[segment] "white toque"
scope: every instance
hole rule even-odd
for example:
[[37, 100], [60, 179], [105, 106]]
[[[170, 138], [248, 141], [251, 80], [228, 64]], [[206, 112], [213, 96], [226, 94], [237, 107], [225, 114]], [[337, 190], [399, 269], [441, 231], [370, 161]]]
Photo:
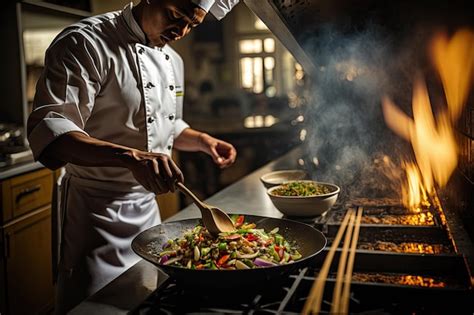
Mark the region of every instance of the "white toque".
[[235, 5], [239, 3], [239, 0], [193, 0], [191, 1], [200, 7], [207, 12], [211, 12], [218, 20], [221, 20], [226, 14], [230, 12]]
[[215, 0], [192, 0], [192, 2], [207, 12], [209, 12], [209, 11], [214, 3], [215, 3]]

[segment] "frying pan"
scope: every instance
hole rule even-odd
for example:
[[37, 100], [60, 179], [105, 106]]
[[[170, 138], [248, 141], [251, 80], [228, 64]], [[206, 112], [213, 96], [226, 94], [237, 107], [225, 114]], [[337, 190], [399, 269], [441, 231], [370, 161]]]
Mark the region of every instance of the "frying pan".
[[315, 261], [318, 254], [326, 247], [327, 240], [321, 232], [306, 224], [290, 220], [249, 215], [245, 215], [245, 221], [255, 223], [258, 228], [262, 228], [268, 232], [278, 226], [279, 233], [289, 241], [295, 241], [302, 256], [300, 260], [288, 264], [262, 268], [238, 270], [195, 270], [159, 264], [159, 257], [154, 253], [162, 251], [162, 246], [170, 239], [181, 238], [185, 230], [193, 228], [200, 223], [200, 219], [189, 219], [180, 221], [164, 223], [150, 228], [137, 235], [132, 242], [132, 248], [136, 254], [155, 265], [183, 287], [222, 289], [226, 288], [267, 286], [274, 282], [284, 281], [286, 275]]

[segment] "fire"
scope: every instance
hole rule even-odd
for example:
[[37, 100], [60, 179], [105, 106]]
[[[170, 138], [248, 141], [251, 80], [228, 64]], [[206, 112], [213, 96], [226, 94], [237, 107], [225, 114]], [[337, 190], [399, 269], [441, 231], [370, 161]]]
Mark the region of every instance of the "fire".
[[433, 62], [440, 76], [446, 98], [446, 106], [444, 110], [434, 115], [426, 85], [424, 80], [419, 74], [415, 79], [412, 101], [413, 118], [409, 117], [387, 97], [383, 97], [382, 104], [384, 117], [387, 124], [395, 133], [412, 144], [416, 162], [412, 163], [405, 162], [404, 166], [407, 176], [407, 181], [402, 188], [402, 198], [405, 206], [413, 210], [419, 209], [428, 202], [428, 196], [435, 195], [435, 187], [444, 187], [458, 164], [458, 147], [456, 141], [454, 126], [460, 117], [467, 99], [474, 70], [474, 34], [467, 30], [462, 30], [455, 33], [450, 40], [444, 32], [435, 36], [430, 47]]
[[422, 181], [422, 178], [419, 169], [415, 163], [403, 162], [402, 166], [405, 169], [407, 182], [402, 187], [402, 201], [405, 206], [409, 209], [415, 212], [421, 211], [423, 206], [429, 206], [428, 194]]

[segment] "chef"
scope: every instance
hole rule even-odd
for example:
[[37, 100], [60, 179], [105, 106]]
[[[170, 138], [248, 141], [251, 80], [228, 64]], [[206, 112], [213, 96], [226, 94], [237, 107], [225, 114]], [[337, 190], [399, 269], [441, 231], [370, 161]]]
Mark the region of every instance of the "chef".
[[60, 188], [58, 229], [60, 242], [56, 311], [60, 314], [65, 313], [84, 299], [98, 290], [138, 261], [130, 246], [132, 239], [140, 232], [160, 222], [159, 210], [154, 195], [174, 191], [176, 181], [183, 181], [183, 174], [170, 157], [172, 148], [187, 151], [201, 151], [207, 153], [220, 168], [230, 166], [236, 158], [236, 151], [231, 144], [190, 128], [182, 117], [184, 86], [183, 60], [167, 43], [182, 38], [201, 23], [209, 11], [220, 20], [238, 1], [232, 0], [144, 0], [135, 6], [131, 3], [121, 11], [90, 17], [68, 27], [59, 34], [47, 50], [44, 70], [37, 84], [34, 107], [28, 121], [28, 138], [35, 158], [52, 170], [65, 166], [66, 173], [61, 182]]

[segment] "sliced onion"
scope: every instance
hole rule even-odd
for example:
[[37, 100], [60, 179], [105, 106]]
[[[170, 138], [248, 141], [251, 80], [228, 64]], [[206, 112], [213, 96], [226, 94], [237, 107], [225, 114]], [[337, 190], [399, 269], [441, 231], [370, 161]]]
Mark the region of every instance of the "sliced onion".
[[184, 257], [182, 256], [178, 256], [173, 258], [167, 260], [167, 261], [162, 264], [164, 265], [169, 265], [179, 261]]
[[244, 263], [238, 260], [236, 260], [235, 265], [236, 268], [239, 269], [249, 269], [251, 268]]
[[200, 259], [200, 251], [198, 247], [196, 245], [194, 248], [194, 260], [197, 261]]
[[256, 266], [262, 267], [266, 267], [275, 266], [278, 265], [270, 261], [259, 258], [256, 258], [253, 262]]
[[159, 261], [160, 264], [164, 264], [168, 261], [169, 257], [168, 255], [165, 255], [161, 257]]
[[252, 259], [258, 256], [259, 252], [258, 251], [252, 254], [241, 254], [238, 250], [236, 253], [236, 257], [240, 259]]
[[275, 228], [268, 233], [270, 234], [276, 234], [279, 230], [279, 228], [277, 227]]

